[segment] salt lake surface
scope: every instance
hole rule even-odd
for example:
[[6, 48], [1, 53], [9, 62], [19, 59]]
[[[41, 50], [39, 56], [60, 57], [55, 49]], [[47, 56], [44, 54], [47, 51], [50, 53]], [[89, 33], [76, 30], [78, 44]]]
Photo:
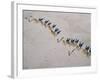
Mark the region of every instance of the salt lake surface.
[[[70, 56], [68, 56], [68, 51], [71, 51], [73, 48], [73, 46], [69, 46], [69, 45], [64, 46], [62, 42], [58, 43], [57, 42], [57, 38], [63, 36], [66, 38], [76, 38], [80, 40], [86, 44], [83, 45], [87, 45], [91, 46], [91, 14], [87, 13], [68, 13], [58, 12], [34, 11], [30, 11], [26, 10], [24, 11], [23, 12], [23, 69], [29, 69], [44, 68], [48, 68], [65, 67], [75, 67], [86, 66], [90, 66], [91, 64], [91, 57], [87, 57], [81, 50], [75, 50], [73, 54]], [[35, 18], [39, 18], [43, 17], [50, 20], [53, 24], [57, 24], [57, 26], [61, 29], [61, 33], [60, 35], [56, 37], [52, 35], [49, 29], [40, 23], [35, 21], [29, 22], [24, 18], [29, 16], [33, 16]]]

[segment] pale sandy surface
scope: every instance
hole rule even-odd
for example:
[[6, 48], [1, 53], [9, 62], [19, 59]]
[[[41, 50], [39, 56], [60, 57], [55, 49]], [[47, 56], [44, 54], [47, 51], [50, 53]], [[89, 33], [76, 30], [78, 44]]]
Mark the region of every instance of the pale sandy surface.
[[24, 23], [23, 30], [23, 64], [23, 68], [26, 69], [42, 68], [46, 68], [63, 67], [70, 67], [89, 66], [91, 62], [91, 59], [84, 54], [81, 50], [75, 50], [74, 54], [73, 54], [70, 56], [68, 56], [68, 51], [73, 49], [73, 47], [67, 45], [65, 46], [61, 43], [57, 43], [57, 37], [62, 36], [62, 35], [67, 38], [68, 37], [73, 38], [77, 38], [84, 42], [85, 42], [86, 45], [90, 45], [91, 41], [91, 33], [90, 16], [91, 16], [90, 14], [70, 13], [65, 13], [49, 12], [31, 11], [24, 11], [24, 18], [31, 15], [35, 17], [36, 18], [42, 17], [46, 17], [48, 19], [53, 23], [57, 24], [58, 26], [62, 31], [62, 32], [59, 36], [55, 37], [51, 34], [49, 30], [42, 25], [40, 24], [42, 23], [37, 23], [34, 21], [30, 23], [26, 20], [24, 19], [23, 25]]

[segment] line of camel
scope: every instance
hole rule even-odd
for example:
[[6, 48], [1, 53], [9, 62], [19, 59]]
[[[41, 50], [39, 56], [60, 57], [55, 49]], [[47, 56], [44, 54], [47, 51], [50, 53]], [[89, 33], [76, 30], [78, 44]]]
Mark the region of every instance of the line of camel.
[[[80, 49], [84, 51], [84, 52], [88, 57], [91, 56], [91, 50], [90, 46], [87, 46], [87, 44], [84, 48], [83, 45], [84, 47], [84, 42], [82, 42], [78, 39], [66, 38], [66, 40], [63, 36], [59, 39], [57, 39], [58, 44], [59, 42], [63, 42], [66, 47], [67, 43], [68, 45], [75, 46], [75, 48], [73, 50], [69, 51], [68, 52], [69, 57], [76, 49]], [[37, 19], [32, 16], [28, 16], [30, 17], [25, 17], [26, 20], [28, 20], [28, 22], [33, 22], [31, 21], [39, 22], [46, 27], [48, 27], [48, 28], [54, 36], [55, 36], [59, 35], [62, 31], [58, 28], [56, 24], [51, 24], [53, 23], [49, 20], [46, 20], [45, 17], [39, 18]]]

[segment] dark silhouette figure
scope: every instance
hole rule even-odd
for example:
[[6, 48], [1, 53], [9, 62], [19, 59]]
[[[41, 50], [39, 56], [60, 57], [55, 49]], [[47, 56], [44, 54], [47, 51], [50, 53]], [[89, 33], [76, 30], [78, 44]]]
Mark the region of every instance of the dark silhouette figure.
[[72, 38], [71, 43], [74, 43], [75, 40], [73, 39]]
[[49, 22], [48, 25], [51, 25], [51, 22]]
[[76, 44], [80, 41], [76, 39], [75, 42]]
[[48, 20], [46, 20], [45, 23], [46, 24], [50, 21]]
[[81, 43], [80, 41], [79, 45], [80, 49], [82, 47], [84, 43]]
[[53, 25], [52, 28], [55, 28], [56, 26], [57, 25]]
[[86, 46], [85, 49], [86, 50], [88, 51], [90, 47], [88, 46]]
[[58, 35], [61, 31], [58, 31], [57, 34]]
[[89, 53], [91, 53], [91, 49], [89, 49]]
[[87, 53], [87, 56], [90, 56], [91, 54], [91, 50], [90, 47]]
[[59, 31], [58, 27], [57, 29], [56, 27], [55, 32]]
[[44, 18], [39, 18], [39, 21], [42, 21], [43, 19]]
[[70, 39], [68, 37], [66, 41], [68, 43], [70, 43]]

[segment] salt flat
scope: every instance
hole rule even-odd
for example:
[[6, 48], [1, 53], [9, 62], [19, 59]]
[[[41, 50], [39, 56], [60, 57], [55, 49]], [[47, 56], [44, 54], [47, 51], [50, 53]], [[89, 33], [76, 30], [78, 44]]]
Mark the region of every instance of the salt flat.
[[[91, 45], [91, 26], [90, 24], [91, 20], [91, 16], [90, 14], [82, 13], [68, 13], [56, 12], [52, 12], [34, 11], [29, 11], [25, 10], [23, 14], [24, 15], [23, 19], [23, 68], [26, 69], [46, 68], [64, 67], [75, 67], [86, 66], [90, 66], [91, 62], [91, 58], [86, 56], [82, 50], [78, 50], [76, 49], [71, 56], [68, 56], [68, 51], [70, 51], [74, 49], [74, 46], [67, 45], [65, 46], [62, 42], [58, 43], [57, 42], [57, 38], [64, 36], [66, 38], [77, 38], [83, 42], [86, 44], [84, 45]], [[26, 20], [24, 18], [30, 16], [30, 15], [36, 18], [45, 17], [45, 18], [50, 20], [53, 24], [57, 24], [57, 25], [62, 32], [57, 36], [56, 37], [52, 35], [49, 29], [40, 23], [35, 21], [30, 22], [30, 23]]]

